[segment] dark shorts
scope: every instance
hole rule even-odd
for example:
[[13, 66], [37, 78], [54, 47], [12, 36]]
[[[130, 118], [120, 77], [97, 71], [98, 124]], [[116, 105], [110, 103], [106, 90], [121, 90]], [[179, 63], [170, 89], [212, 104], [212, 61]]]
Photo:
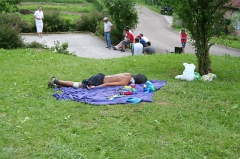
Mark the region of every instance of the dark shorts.
[[87, 88], [87, 86], [97, 86], [103, 84], [105, 75], [100, 73], [95, 75], [94, 75], [88, 79], [84, 79], [82, 82], [82, 88]]
[[126, 39], [122, 41], [122, 45], [126, 45], [125, 46], [131, 43], [130, 40]]

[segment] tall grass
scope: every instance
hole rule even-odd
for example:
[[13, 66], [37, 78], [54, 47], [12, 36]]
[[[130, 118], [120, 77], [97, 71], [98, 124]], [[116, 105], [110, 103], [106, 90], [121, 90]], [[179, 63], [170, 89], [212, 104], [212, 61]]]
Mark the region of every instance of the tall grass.
[[[194, 63], [196, 66], [196, 55], [178, 55], [166, 54], [150, 56], [126, 57], [115, 59], [106, 59], [102, 60], [82, 58], [73, 56], [59, 54], [46, 51], [26, 49], [20, 50], [6, 50], [0, 49], [0, 80], [0, 126], [0, 158], [4, 159], [13, 158], [138, 158], [240, 158], [239, 137], [240, 133], [240, 100], [239, 96], [240, 92], [240, 74], [239, 70], [240, 64], [240, 58], [227, 56], [211, 56], [213, 70], [217, 77], [213, 82], [193, 81], [189, 82], [176, 80], [173, 78], [184, 70], [182, 62]], [[70, 101], [57, 101], [52, 97], [53, 89], [47, 89], [47, 82], [54, 75], [61, 79], [78, 81], [100, 72], [107, 74], [113, 74], [121, 72], [143, 73], [147, 75], [148, 79], [166, 80], [168, 84], [154, 94], [154, 103], [142, 103], [135, 105], [114, 105], [96, 106]]]
[[25, 4], [19, 5], [19, 9], [27, 10], [31, 10], [34, 11], [38, 9], [39, 5], [41, 5], [41, 6], [43, 10], [44, 13], [44, 10], [53, 10], [64, 11], [80, 13], [89, 12], [93, 10], [94, 8], [94, 4], [90, 3], [86, 3], [85, 5], [67, 4], [68, 5], [59, 4], [55, 4], [53, 5], [45, 3], [47, 4], [36, 4], [35, 3], [30, 5], [23, 3]]
[[[83, 3], [86, 1], [84, 0], [34, 0], [34, 2], [38, 2], [45, 3], [74, 3], [72, 4], [79, 3]], [[22, 2], [33, 2], [32, 0], [22, 0]]]

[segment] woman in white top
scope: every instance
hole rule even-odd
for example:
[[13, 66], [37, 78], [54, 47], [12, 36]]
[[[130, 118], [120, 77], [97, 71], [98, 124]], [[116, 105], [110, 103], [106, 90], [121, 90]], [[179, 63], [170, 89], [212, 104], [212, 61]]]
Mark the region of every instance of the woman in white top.
[[35, 11], [34, 16], [36, 24], [36, 28], [37, 30], [38, 36], [42, 38], [43, 25], [43, 21], [42, 20], [44, 19], [44, 15], [42, 11], [42, 7], [40, 5], [37, 11]]

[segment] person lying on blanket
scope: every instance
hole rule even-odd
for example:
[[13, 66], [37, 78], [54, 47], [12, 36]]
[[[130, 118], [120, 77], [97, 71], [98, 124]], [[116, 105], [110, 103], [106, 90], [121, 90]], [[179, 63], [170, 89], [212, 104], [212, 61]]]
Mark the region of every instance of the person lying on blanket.
[[85, 79], [81, 82], [77, 82], [69, 81], [59, 80], [55, 77], [52, 77], [50, 81], [47, 86], [52, 88], [64, 86], [65, 87], [84, 88], [90, 89], [99, 86], [97, 87], [114, 86], [124, 86], [134, 82], [136, 84], [141, 84], [146, 82], [147, 81], [147, 77], [146, 76], [142, 74], [138, 74], [134, 75], [130, 73], [123, 73], [111, 75], [105, 75], [101, 73], [94, 75], [88, 79]]

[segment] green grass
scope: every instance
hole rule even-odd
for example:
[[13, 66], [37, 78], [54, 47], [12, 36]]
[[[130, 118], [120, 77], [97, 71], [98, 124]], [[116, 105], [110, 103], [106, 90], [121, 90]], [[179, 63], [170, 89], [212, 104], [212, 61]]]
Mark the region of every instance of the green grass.
[[213, 41], [214, 41], [218, 44], [223, 45], [225, 45], [229, 47], [240, 49], [240, 37], [236, 36], [228, 35], [230, 36], [225, 36], [225, 37], [218, 39], [220, 38], [215, 38], [214, 36]]
[[[56, 3], [74, 3], [72, 4], [79, 3], [84, 3], [84, 0], [34, 0], [34, 1], [34, 2], [49, 3], [49, 2]], [[33, 0], [26, 0], [22, 0], [22, 2], [32, 2]]]
[[[115, 59], [90, 59], [38, 50], [25, 49], [19, 50], [6, 50], [0, 49], [0, 80], [0, 144], [0, 159], [19, 158], [94, 158], [193, 158], [231, 158], [236, 159], [240, 157], [240, 104], [239, 91], [240, 85], [240, 58], [227, 56], [211, 56], [213, 70], [218, 78], [212, 82], [194, 81], [190, 82], [175, 80], [174, 77], [182, 73], [184, 69], [182, 63], [185, 62], [197, 64], [195, 55], [181, 55], [163, 54], [154, 56], [126, 57]], [[144, 73], [151, 79], [166, 80], [168, 84], [154, 94], [154, 103], [142, 103], [135, 105], [116, 105], [96, 106], [70, 101], [58, 101], [52, 97], [53, 90], [47, 88], [47, 82], [54, 75], [61, 79], [77, 81], [100, 72], [107, 74], [112, 74], [121, 72]]]
[[[41, 4], [41, 6], [43, 10], [43, 12], [47, 10], [51, 10], [66, 11], [71, 12], [82, 13], [89, 12], [93, 10], [94, 6], [92, 3], [76, 4], [64, 4], [58, 3], [60, 4], [43, 3], [45, 4]], [[36, 3], [29, 3], [31, 4], [25, 3], [21, 3], [21, 5], [19, 5], [19, 9], [27, 10], [31, 10], [33, 11], [37, 10], [40, 4]]]

